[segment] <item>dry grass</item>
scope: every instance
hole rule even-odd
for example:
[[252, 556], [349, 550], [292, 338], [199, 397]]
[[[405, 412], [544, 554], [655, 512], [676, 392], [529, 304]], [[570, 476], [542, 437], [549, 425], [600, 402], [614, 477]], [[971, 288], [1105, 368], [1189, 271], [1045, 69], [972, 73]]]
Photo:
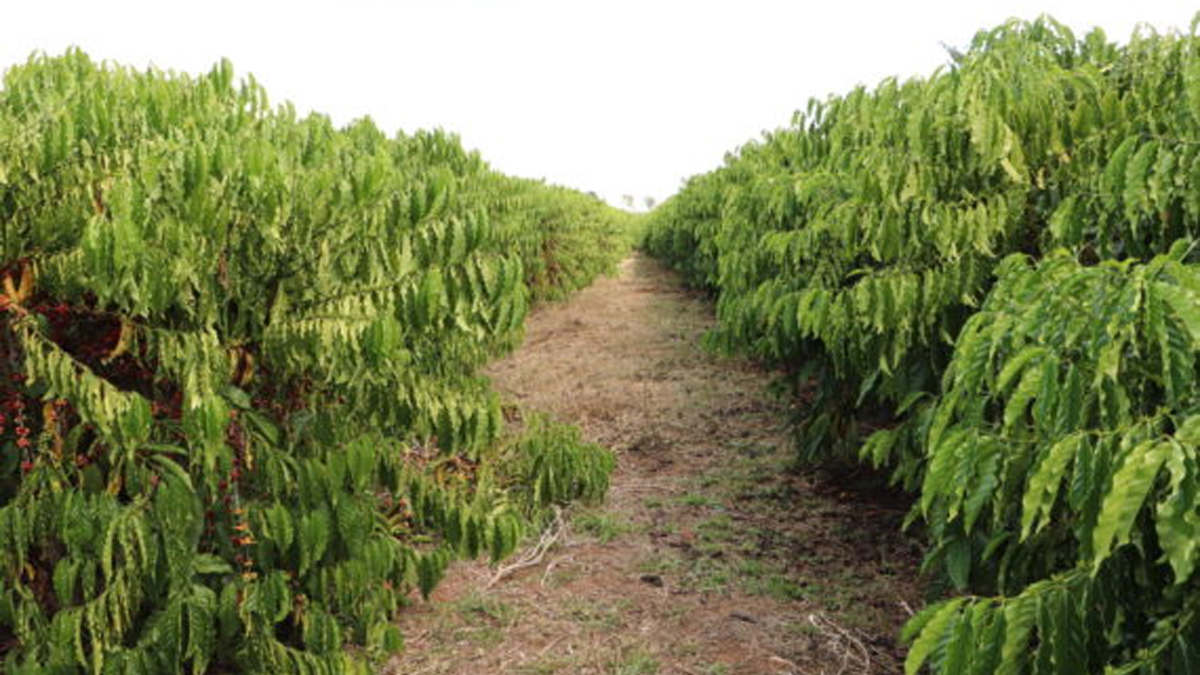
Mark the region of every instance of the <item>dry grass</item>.
[[919, 605], [912, 545], [894, 532], [903, 509], [892, 496], [864, 493], [826, 476], [784, 470], [790, 458], [779, 409], [762, 392], [769, 377], [743, 362], [704, 354], [697, 342], [712, 321], [710, 303], [681, 287], [672, 273], [638, 255], [625, 262], [617, 278], [602, 280], [565, 304], [542, 307], [529, 318], [525, 346], [489, 370], [499, 388], [524, 406], [542, 410], [581, 427], [586, 437], [618, 451], [619, 463], [605, 507], [581, 512], [532, 563], [502, 575], [479, 563], [456, 563], [430, 603], [417, 603], [402, 616], [407, 652], [389, 665], [389, 672], [410, 674], [598, 674], [765, 675], [899, 672], [901, 654], [894, 637], [910, 606]]

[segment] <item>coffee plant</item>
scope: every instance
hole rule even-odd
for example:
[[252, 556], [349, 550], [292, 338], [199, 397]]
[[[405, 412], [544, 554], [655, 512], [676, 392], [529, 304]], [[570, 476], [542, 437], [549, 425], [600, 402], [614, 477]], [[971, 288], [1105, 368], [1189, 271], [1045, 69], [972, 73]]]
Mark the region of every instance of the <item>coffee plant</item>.
[[365, 118], [340, 130], [322, 115], [298, 116], [288, 104], [273, 107], [253, 78], [237, 82], [228, 62], [199, 77], [98, 64], [77, 50], [55, 58], [37, 56], [7, 71], [0, 94], [0, 654], [6, 673], [359, 673], [403, 645], [392, 619], [414, 590], [428, 595], [454, 557], [505, 557], [548, 505], [603, 496], [612, 458], [552, 424], [507, 431], [498, 400], [476, 369], [517, 342], [529, 302], [581, 287], [620, 258], [629, 218], [586, 195], [496, 173], [452, 136], [436, 131], [387, 137]]
[[908, 625], [910, 674], [926, 666], [939, 673], [1197, 673], [1199, 591], [1195, 576], [1197, 411], [1196, 382], [1200, 329], [1196, 242], [1200, 227], [1200, 36], [1140, 32], [1120, 46], [1096, 30], [1079, 39], [1060, 23], [1044, 19], [1010, 22], [977, 35], [968, 50], [928, 77], [884, 83], [812, 103], [786, 127], [738, 149], [720, 169], [696, 178], [652, 214], [643, 245], [717, 296], [720, 324], [709, 338], [717, 349], [744, 352], [776, 367], [798, 401], [795, 423], [802, 458], [821, 461], [858, 459], [890, 472], [896, 483], [919, 494], [910, 520], [922, 523], [930, 540], [927, 567], [961, 595], [922, 612]]

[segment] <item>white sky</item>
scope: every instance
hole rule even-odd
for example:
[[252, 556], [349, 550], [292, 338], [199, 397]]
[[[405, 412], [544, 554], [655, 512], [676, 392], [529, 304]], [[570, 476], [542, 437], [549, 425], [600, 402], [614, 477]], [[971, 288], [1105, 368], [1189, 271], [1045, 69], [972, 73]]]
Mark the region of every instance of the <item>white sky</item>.
[[253, 73], [276, 103], [288, 98], [302, 111], [324, 111], [340, 124], [368, 114], [387, 132], [439, 126], [457, 132], [499, 170], [594, 191], [616, 203], [623, 194], [664, 198], [675, 191], [684, 177], [717, 167], [725, 153], [765, 130], [783, 125], [810, 97], [839, 92], [892, 75], [926, 74], [948, 59], [939, 42], [963, 46], [977, 30], [1016, 16], [1028, 19], [1047, 11], [1079, 33], [1096, 24], [1123, 42], [1140, 21], [1160, 29], [1187, 28], [1196, 10], [1179, 1], [905, 1], [639, 0], [348, 0], [323, 2], [248, 0], [231, 2], [0, 0], [0, 69], [24, 60], [35, 49], [57, 54], [70, 45], [80, 46], [95, 58], [193, 72], [205, 71], [222, 55], [231, 59], [240, 74]]

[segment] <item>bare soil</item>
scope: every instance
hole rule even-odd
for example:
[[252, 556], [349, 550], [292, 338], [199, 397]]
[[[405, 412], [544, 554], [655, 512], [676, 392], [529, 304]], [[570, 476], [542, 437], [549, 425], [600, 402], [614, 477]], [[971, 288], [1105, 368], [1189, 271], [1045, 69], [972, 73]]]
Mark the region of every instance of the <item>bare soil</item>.
[[619, 460], [607, 501], [601, 506], [573, 510], [568, 531], [540, 562], [489, 585], [496, 571], [480, 562], [455, 563], [429, 603], [415, 601], [401, 619], [407, 649], [385, 672], [407, 674], [817, 675], [902, 672], [903, 650], [896, 640], [900, 625], [920, 603], [919, 550], [899, 532], [906, 499], [853, 478], [794, 468], [785, 426], [785, 405], [765, 393], [771, 377], [745, 361], [715, 357], [701, 348], [700, 339], [713, 322], [711, 302], [684, 287], [673, 273], [643, 256], [625, 260], [617, 277], [601, 280], [563, 304], [540, 307], [528, 318], [525, 345], [489, 370], [498, 388], [522, 407], [543, 411], [582, 428], [585, 437], [615, 450]]

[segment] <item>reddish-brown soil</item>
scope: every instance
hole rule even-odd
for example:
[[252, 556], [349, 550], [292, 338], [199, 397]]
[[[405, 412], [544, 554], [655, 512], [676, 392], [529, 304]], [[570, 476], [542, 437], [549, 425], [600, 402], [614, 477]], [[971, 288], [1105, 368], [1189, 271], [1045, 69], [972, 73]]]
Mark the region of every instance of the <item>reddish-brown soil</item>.
[[855, 486], [852, 479], [792, 468], [783, 407], [764, 392], [771, 377], [743, 361], [715, 357], [700, 348], [700, 338], [713, 322], [710, 302], [682, 286], [676, 276], [653, 261], [637, 255], [624, 263], [617, 278], [603, 279], [564, 304], [541, 307], [529, 318], [525, 345], [489, 370], [498, 388], [524, 408], [543, 411], [580, 427], [586, 437], [616, 451], [619, 463], [605, 504], [572, 511], [567, 532], [539, 563], [489, 585], [496, 571], [481, 563], [456, 563], [429, 603], [417, 601], [402, 617], [407, 650], [386, 671], [407, 674], [495, 674], [744, 675], [895, 673], [902, 671], [898, 630], [920, 599], [915, 545], [898, 532], [907, 505], [897, 496]]

